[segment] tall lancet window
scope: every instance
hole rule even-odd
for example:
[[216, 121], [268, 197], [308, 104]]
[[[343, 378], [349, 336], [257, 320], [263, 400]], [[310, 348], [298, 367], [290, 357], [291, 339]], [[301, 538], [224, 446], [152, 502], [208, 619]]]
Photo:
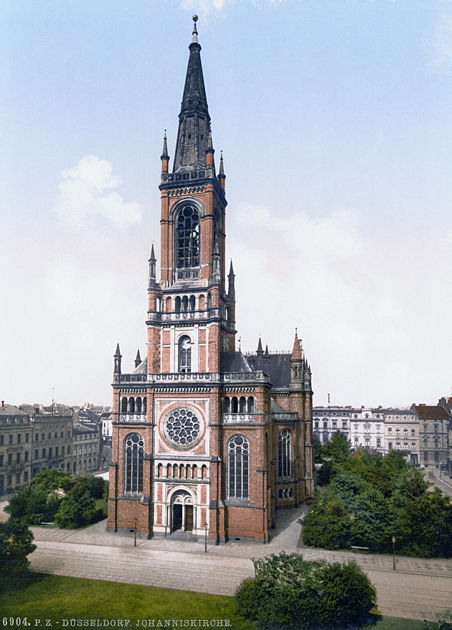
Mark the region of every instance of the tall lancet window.
[[186, 334], [179, 339], [178, 346], [178, 372], [191, 372], [191, 342], [190, 338]]
[[249, 442], [243, 435], [235, 435], [228, 441], [228, 493], [230, 498], [248, 498], [249, 474]]
[[278, 474], [280, 478], [290, 477], [291, 472], [290, 469], [291, 435], [287, 428], [280, 431], [278, 438]]
[[144, 442], [142, 436], [136, 433], [132, 433], [126, 436], [124, 444], [125, 448], [125, 492], [132, 492], [141, 493], [143, 488], [143, 469], [144, 447]]
[[199, 215], [197, 210], [194, 206], [187, 204], [182, 209], [177, 216], [176, 225], [176, 264], [178, 269], [195, 267], [199, 266], [200, 236]]

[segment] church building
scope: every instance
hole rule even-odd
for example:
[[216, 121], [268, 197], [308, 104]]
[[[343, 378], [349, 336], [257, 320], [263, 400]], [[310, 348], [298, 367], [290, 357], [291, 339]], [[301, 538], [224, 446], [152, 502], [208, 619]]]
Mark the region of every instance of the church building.
[[159, 281], [153, 246], [149, 260], [147, 331], [147, 357], [136, 356], [134, 371], [123, 374], [119, 343], [114, 356], [112, 450], [110, 477], [108, 529], [115, 531], [135, 529], [144, 536], [206, 536], [215, 544], [241, 539], [269, 541], [277, 507], [293, 507], [314, 496], [311, 371], [296, 332], [291, 353], [270, 353], [259, 338], [257, 352], [247, 354], [236, 348], [235, 279], [232, 262], [226, 277], [225, 227], [226, 201], [223, 158], [216, 171], [209, 113], [204, 83], [195, 17], [180, 114], [176, 147], [171, 169], [165, 133], [161, 158], [161, 253]]

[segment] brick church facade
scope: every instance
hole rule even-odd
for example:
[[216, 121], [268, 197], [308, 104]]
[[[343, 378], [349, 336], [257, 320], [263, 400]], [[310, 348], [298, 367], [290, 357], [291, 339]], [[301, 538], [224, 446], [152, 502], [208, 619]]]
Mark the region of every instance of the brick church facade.
[[207, 529], [209, 540], [217, 544], [237, 539], [268, 541], [274, 521], [276, 507], [294, 506], [313, 496], [312, 399], [311, 372], [296, 333], [292, 353], [271, 353], [259, 343], [256, 353], [246, 355], [236, 348], [234, 271], [231, 263], [227, 278], [225, 266], [225, 177], [222, 157], [217, 174], [195, 17], [173, 166], [170, 173], [166, 136], [161, 157], [161, 258], [159, 282], [153, 246], [149, 262], [147, 330], [147, 356], [142, 360], [138, 352], [133, 373], [123, 373], [119, 345], [114, 356], [112, 461], [110, 479], [108, 528], [115, 531], [132, 528], [149, 537], [187, 531], [200, 536]]

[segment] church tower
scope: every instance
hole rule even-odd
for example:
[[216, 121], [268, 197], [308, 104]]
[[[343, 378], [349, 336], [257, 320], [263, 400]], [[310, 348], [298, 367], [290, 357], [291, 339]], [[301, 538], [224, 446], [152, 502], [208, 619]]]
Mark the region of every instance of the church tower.
[[294, 505], [313, 495], [312, 438], [312, 397], [310, 371], [296, 336], [293, 354], [264, 354], [260, 339], [258, 352], [247, 356], [235, 349], [235, 274], [231, 263], [226, 280], [225, 227], [226, 197], [223, 157], [217, 173], [195, 15], [180, 113], [176, 146], [171, 169], [166, 132], [161, 157], [161, 248], [160, 277], [157, 281], [157, 260], [152, 246], [149, 262], [147, 330], [147, 357], [142, 361], [138, 351], [133, 373], [123, 374], [119, 343], [114, 356], [114, 412], [108, 527], [113, 530], [135, 528], [142, 534], [195, 537], [207, 529], [210, 540], [218, 544], [231, 538], [268, 540], [277, 505]]

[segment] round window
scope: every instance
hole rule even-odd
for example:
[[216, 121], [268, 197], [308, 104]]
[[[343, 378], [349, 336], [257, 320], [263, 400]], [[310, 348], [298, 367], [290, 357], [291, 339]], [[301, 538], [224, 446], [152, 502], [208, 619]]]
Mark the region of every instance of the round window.
[[195, 443], [200, 435], [201, 429], [201, 423], [193, 411], [185, 408], [180, 408], [171, 412], [165, 422], [165, 432], [168, 439], [177, 447], [181, 448], [188, 447]]

